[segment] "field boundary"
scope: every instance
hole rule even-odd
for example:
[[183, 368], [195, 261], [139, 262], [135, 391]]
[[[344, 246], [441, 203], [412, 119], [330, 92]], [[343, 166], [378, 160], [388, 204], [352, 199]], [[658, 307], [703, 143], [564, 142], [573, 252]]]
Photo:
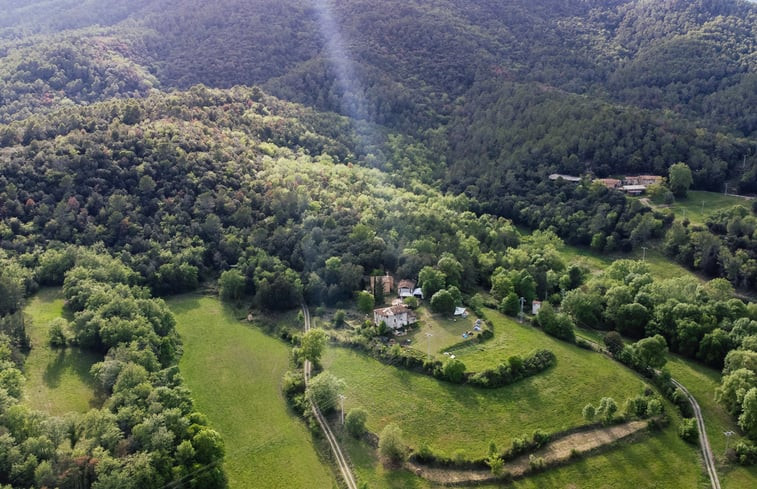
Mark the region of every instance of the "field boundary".
[[[521, 478], [554, 467], [564, 465], [583, 456], [594, 454], [609, 449], [620, 441], [628, 439], [646, 430], [650, 424], [646, 421], [632, 421], [624, 424], [584, 431], [575, 432], [553, 440], [535, 452], [522, 455], [504, 464], [502, 475], [495, 475], [489, 470], [476, 469], [472, 470], [432, 467], [408, 461], [404, 466], [417, 475], [432, 482], [446, 486], [457, 486], [498, 482]], [[541, 461], [534, 465], [533, 460]]]
[[687, 397], [692, 407], [697, 422], [699, 435], [699, 441], [706, 470], [707, 470], [711, 483], [713, 489], [721, 489], [721, 488], [714, 461], [714, 457], [712, 453], [707, 435], [704, 421], [702, 416], [700, 407], [696, 400], [683, 385], [674, 379], [671, 379], [672, 383], [682, 391]]
[[[337, 439], [314, 401], [311, 398], [310, 403], [316, 420], [321, 428], [332, 451], [340, 471], [348, 489], [358, 489], [354, 476], [345, 456], [344, 455]], [[308, 307], [303, 302], [302, 306], [304, 322], [304, 328], [306, 332], [310, 329], [310, 315]], [[312, 367], [311, 362], [305, 359], [303, 369], [305, 384], [309, 383]]]

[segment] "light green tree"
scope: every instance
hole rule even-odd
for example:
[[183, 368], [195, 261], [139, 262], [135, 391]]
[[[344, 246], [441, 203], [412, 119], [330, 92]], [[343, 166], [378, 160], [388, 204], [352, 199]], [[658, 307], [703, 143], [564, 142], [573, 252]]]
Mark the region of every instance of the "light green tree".
[[685, 198], [689, 189], [693, 182], [692, 172], [688, 166], [684, 162], [679, 162], [672, 165], [669, 170], [669, 185], [672, 192], [677, 198]]
[[319, 328], [313, 328], [304, 333], [301, 342], [301, 347], [302, 355], [308, 360], [314, 363], [318, 362], [326, 344], [327, 337], [326, 332]]
[[406, 448], [402, 436], [402, 430], [395, 423], [390, 423], [382, 430], [379, 436], [379, 453], [384, 457], [394, 462], [399, 462], [404, 459], [406, 452]]

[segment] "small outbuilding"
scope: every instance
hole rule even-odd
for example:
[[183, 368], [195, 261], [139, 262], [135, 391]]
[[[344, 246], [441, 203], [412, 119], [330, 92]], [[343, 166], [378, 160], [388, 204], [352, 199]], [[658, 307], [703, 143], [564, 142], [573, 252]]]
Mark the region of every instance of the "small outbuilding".
[[410, 280], [404, 279], [398, 283], [398, 288], [397, 290], [399, 297], [404, 298], [408, 297], [412, 297], [416, 288], [414, 282]]

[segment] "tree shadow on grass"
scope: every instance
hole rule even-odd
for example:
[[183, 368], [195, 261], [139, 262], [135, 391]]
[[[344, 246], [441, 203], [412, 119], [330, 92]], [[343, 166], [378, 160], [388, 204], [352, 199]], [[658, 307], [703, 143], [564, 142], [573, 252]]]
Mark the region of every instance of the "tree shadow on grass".
[[59, 387], [66, 372], [73, 372], [80, 381], [94, 390], [96, 386], [93, 378], [90, 373], [90, 368], [97, 360], [96, 356], [91, 353], [83, 351], [77, 348], [67, 348], [63, 349], [58, 349], [52, 361], [48, 363], [43, 374], [43, 382], [49, 388], [53, 389]]

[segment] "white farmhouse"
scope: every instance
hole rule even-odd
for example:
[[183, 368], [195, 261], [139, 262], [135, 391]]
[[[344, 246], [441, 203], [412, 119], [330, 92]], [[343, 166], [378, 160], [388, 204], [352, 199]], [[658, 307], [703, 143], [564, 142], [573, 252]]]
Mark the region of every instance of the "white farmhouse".
[[404, 305], [394, 305], [390, 307], [380, 308], [374, 310], [374, 322], [378, 325], [383, 321], [390, 329], [398, 329], [417, 322], [417, 318], [413, 312]]

